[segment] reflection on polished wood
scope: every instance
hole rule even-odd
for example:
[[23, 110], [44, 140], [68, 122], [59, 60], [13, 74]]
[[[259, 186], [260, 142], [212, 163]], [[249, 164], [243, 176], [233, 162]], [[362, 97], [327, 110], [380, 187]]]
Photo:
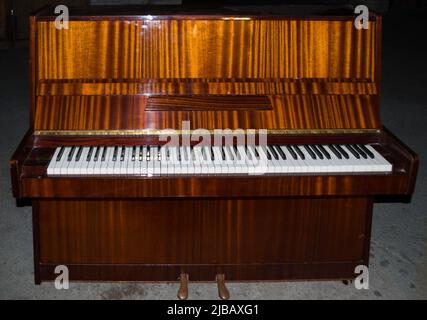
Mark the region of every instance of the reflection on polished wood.
[[[383, 126], [380, 117], [381, 17], [371, 14], [368, 31], [353, 28], [354, 13], [332, 16], [321, 14], [265, 14], [233, 15], [229, 8], [211, 12], [183, 11], [169, 7], [137, 9], [131, 14], [120, 14], [118, 6], [97, 15], [98, 6], [86, 12], [76, 9], [71, 12], [70, 30], [55, 30], [53, 8], [46, 9], [30, 18], [30, 128], [10, 160], [13, 195], [18, 199], [31, 199], [33, 208], [35, 283], [56, 278], [55, 265], [68, 265], [71, 280], [110, 281], [182, 281], [178, 298], [188, 298], [188, 281], [217, 281], [220, 298], [229, 298], [224, 281], [342, 279], [353, 279], [355, 265], [368, 265], [373, 203], [378, 200], [407, 200], [414, 191], [419, 159], [417, 155]], [[266, 130], [269, 144], [371, 144], [392, 166], [392, 172], [355, 174], [331, 173], [248, 176], [199, 176], [47, 176], [47, 166], [58, 146], [141, 146], [162, 144], [159, 134], [166, 128], [189, 134], [200, 127], [212, 133], [216, 129]], [[189, 128], [183, 127], [183, 121], [191, 122]]]
[[362, 79], [373, 82], [377, 79], [375, 73], [376, 67], [378, 22], [371, 22], [369, 30], [358, 30], [354, 28], [352, 18], [344, 21], [295, 20], [289, 19], [260, 20], [256, 19], [234, 21], [193, 19], [187, 20], [70, 21], [70, 29], [65, 31], [56, 29], [53, 21], [40, 21], [37, 25], [38, 70], [37, 80], [50, 79], [180, 79], [186, 78], [217, 79], [229, 78], [296, 79], [313, 78], [328, 79]]
[[[167, 111], [146, 111], [147, 97], [143, 96], [45, 96], [37, 98], [37, 106], [34, 126], [37, 131], [51, 130], [55, 131], [108, 130], [182, 129], [182, 121], [191, 121], [191, 129], [203, 128], [208, 130], [219, 129], [235, 129], [239, 128], [250, 129], [285, 130], [318, 130], [381, 129], [377, 96], [360, 95], [286, 95], [284, 96], [271, 96], [271, 110], [256, 109], [251, 110], [239, 108], [223, 110], [220, 106], [217, 110], [213, 105], [209, 110], [184, 110], [177, 108]], [[197, 103], [187, 104], [190, 109]]]

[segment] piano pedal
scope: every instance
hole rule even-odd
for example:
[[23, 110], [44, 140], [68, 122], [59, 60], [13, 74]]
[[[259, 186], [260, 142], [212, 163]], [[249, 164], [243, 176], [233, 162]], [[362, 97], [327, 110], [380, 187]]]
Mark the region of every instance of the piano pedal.
[[218, 288], [218, 292], [219, 298], [223, 300], [227, 300], [230, 298], [230, 294], [225, 284], [225, 275], [223, 274], [217, 274], [216, 277], [217, 284]]
[[353, 283], [353, 280], [342, 280], [342, 283], [347, 286]]
[[178, 299], [182, 300], [186, 300], [188, 297], [188, 284], [189, 278], [187, 273], [181, 273], [180, 276], [179, 281], [180, 279], [180, 286], [177, 295]]

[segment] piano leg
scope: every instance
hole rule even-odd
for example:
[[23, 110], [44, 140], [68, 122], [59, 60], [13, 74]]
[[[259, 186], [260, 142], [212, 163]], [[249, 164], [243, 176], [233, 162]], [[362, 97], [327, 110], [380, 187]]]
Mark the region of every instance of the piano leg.
[[69, 267], [70, 280], [97, 281], [179, 281], [181, 273], [185, 273], [194, 281], [214, 281], [216, 274], [223, 274], [230, 281], [272, 280], [351, 279], [355, 277], [354, 269], [358, 264], [368, 265], [372, 207], [372, 199], [368, 197], [326, 198], [178, 199], [116, 200], [33, 200], [34, 222], [35, 276], [36, 282], [55, 279], [54, 267], [61, 264]]

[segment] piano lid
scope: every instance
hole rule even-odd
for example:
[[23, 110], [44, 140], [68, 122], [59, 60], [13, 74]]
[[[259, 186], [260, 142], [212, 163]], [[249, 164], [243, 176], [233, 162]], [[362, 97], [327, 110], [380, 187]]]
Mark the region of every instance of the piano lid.
[[[267, 19], [285, 17], [312, 19], [334, 19], [338, 20], [355, 18], [354, 6], [349, 4], [319, 5], [291, 5], [287, 4], [281, 5], [214, 5], [210, 4], [202, 5], [128, 5], [120, 6], [114, 5], [110, 6], [92, 5], [84, 7], [70, 7], [70, 18], [78, 20], [81, 19], [101, 20], [107, 17], [139, 17], [143, 19], [148, 16], [155, 19], [201, 18], [236, 17], [246, 17], [261, 18], [263, 17]], [[49, 6], [39, 11], [36, 15], [39, 20], [50, 20], [56, 18], [54, 11], [55, 6]], [[375, 20], [377, 16], [371, 12], [369, 20]]]

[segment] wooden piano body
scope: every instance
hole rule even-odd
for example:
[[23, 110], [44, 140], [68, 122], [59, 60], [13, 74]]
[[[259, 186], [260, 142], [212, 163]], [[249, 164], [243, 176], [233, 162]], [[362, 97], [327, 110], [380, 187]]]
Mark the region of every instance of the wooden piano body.
[[[72, 10], [68, 30], [55, 29], [53, 9], [47, 9], [31, 17], [30, 79], [31, 85], [30, 128], [11, 159], [11, 173], [14, 196], [21, 200], [30, 198], [33, 209], [35, 283], [56, 278], [55, 265], [68, 265], [70, 280], [133, 281], [176, 281], [181, 273], [187, 273], [191, 281], [215, 281], [215, 274], [222, 273], [230, 281], [309, 279], [353, 279], [356, 265], [368, 265], [373, 202], [379, 199], [410, 196], [414, 188], [418, 162], [417, 156], [382, 126], [380, 119], [380, 71], [381, 17], [371, 14], [368, 30], [357, 30], [353, 24], [354, 15], [296, 14], [260, 14], [229, 11], [180, 11], [169, 7], [130, 11], [83, 12]], [[75, 145], [160, 145], [158, 134], [162, 128], [182, 129], [182, 121], [191, 121], [191, 129], [268, 129], [268, 144], [364, 143], [373, 145], [393, 166], [392, 172], [355, 174], [280, 174], [215, 176], [180, 175], [164, 176], [47, 176], [46, 169], [56, 147]]]

